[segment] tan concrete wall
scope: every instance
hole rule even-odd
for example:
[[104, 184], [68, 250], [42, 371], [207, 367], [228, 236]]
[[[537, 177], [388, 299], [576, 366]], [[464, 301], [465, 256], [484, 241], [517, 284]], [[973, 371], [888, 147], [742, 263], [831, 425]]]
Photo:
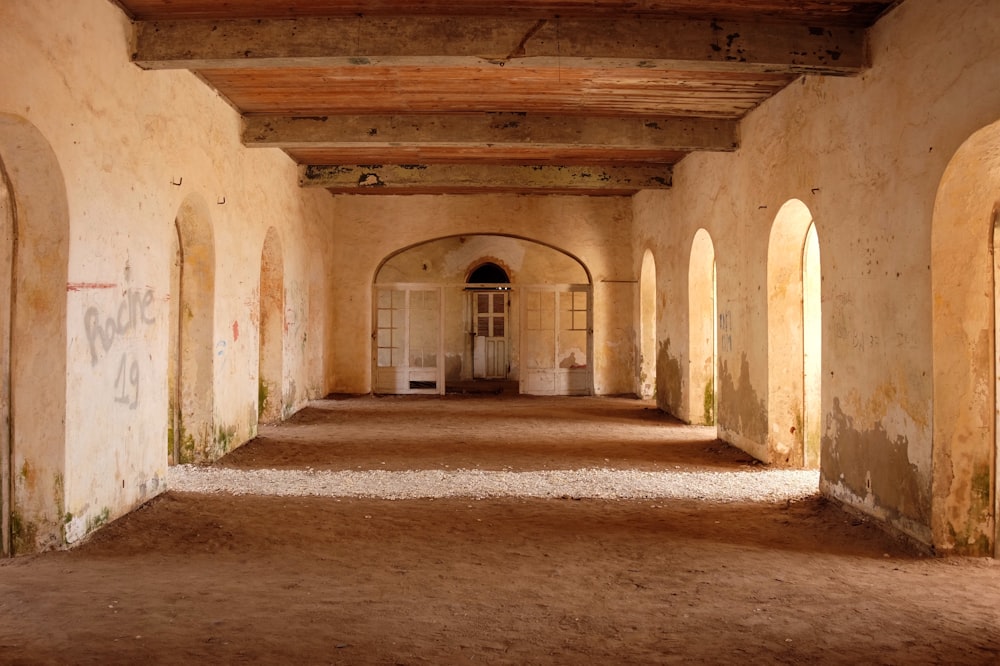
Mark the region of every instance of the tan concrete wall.
[[[274, 225], [284, 252], [284, 401], [286, 414], [327, 389], [320, 374], [309, 368], [322, 366], [323, 323], [315, 311], [323, 306], [322, 232], [330, 203], [327, 193], [299, 190], [292, 161], [275, 150], [246, 151], [239, 143], [239, 116], [222, 100], [187, 72], [144, 72], [128, 62], [128, 20], [107, 0], [38, 1], [0, 3], [0, 117], [32, 128], [50, 146], [58, 185], [47, 196], [64, 201], [67, 223], [53, 243], [68, 245], [68, 260], [38, 250], [23, 273], [62, 272], [62, 288], [39, 294], [64, 314], [54, 327], [29, 333], [51, 339], [50, 362], [40, 370], [59, 391], [49, 402], [15, 394], [15, 431], [24, 437], [13, 445], [26, 479], [16, 483], [15, 509], [31, 549], [74, 540], [163, 490], [167, 459], [167, 361], [171, 250], [175, 220], [186, 203], [198, 201], [214, 247], [215, 289], [211, 362], [212, 394], [211, 423], [201, 424], [195, 445], [204, 457], [214, 457], [248, 439], [256, 429], [258, 289], [265, 230]], [[18, 215], [30, 215], [46, 194], [14, 179], [15, 196], [28, 197]], [[33, 155], [19, 154], [0, 138], [0, 159], [13, 170], [36, 161]], [[54, 424], [60, 431], [53, 439], [39, 436]], [[28, 286], [19, 285], [18, 300], [32, 297]], [[37, 460], [44, 460], [44, 478], [33, 473]], [[47, 222], [34, 220], [35, 228], [44, 229]]]
[[[750, 114], [743, 123], [741, 149], [734, 154], [695, 154], [679, 164], [670, 193], [645, 192], [635, 197], [636, 249], [652, 248], [670, 316], [660, 317], [660, 341], [665, 349], [663, 368], [684, 367], [688, 362], [686, 309], [687, 266], [677, 258], [687, 257], [696, 229], [706, 227], [716, 244], [720, 322], [725, 314], [728, 328], [720, 331], [719, 423], [721, 435], [764, 460], [770, 460], [768, 406], [768, 352], [767, 307], [767, 258], [769, 231], [776, 214], [786, 201], [797, 197], [809, 207], [818, 229], [822, 268], [822, 408], [824, 416], [822, 448], [822, 485], [824, 492], [885, 521], [920, 541], [948, 550], [959, 545], [948, 533], [960, 533], [962, 548], [978, 549], [981, 537], [991, 542], [990, 524], [970, 522], [966, 513], [949, 517], [950, 527], [931, 530], [932, 502], [953, 500], [932, 498], [932, 352], [931, 241], [934, 200], [946, 165], [966, 138], [1000, 116], [1000, 25], [994, 0], [955, 3], [944, 0], [908, 0], [876, 26], [871, 36], [872, 68], [857, 78], [803, 78]], [[690, 391], [681, 372], [666, 372], [659, 395], [661, 407], [682, 415], [683, 398]], [[963, 465], [954, 484], [968, 488], [973, 483], [969, 465]]]
[[546, 244], [578, 259], [589, 271], [594, 288], [594, 344], [595, 350], [594, 389], [597, 394], [625, 393], [634, 391], [633, 292], [638, 273], [632, 262], [630, 200], [625, 198], [494, 195], [466, 196], [337, 196], [330, 226], [334, 247], [330, 262], [332, 285], [330, 347], [335, 358], [330, 383], [339, 392], [364, 393], [371, 390], [371, 288], [375, 273], [384, 259], [400, 250], [427, 241], [454, 235], [497, 234], [514, 236]]

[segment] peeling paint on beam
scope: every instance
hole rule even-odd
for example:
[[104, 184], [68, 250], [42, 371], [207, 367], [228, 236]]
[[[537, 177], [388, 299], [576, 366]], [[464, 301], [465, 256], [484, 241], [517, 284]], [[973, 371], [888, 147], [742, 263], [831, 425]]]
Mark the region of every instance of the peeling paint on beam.
[[504, 67], [547, 66], [561, 69], [598, 66], [609, 69], [624, 67], [657, 70], [701, 70], [805, 73], [842, 75], [858, 73], [864, 66], [864, 30], [771, 23], [747, 23], [628, 17], [613, 20], [561, 19], [542, 21], [489, 17], [345, 17], [251, 20], [137, 22], [134, 27], [132, 61], [146, 69], [186, 69], [392, 65]]
[[697, 150], [732, 151], [738, 147], [737, 121], [728, 119], [665, 117], [653, 118], [602, 117], [534, 115], [519, 113], [478, 113], [473, 114], [393, 115], [348, 115], [313, 117], [252, 116], [244, 117], [243, 142], [249, 146], [274, 146], [288, 149], [335, 147], [389, 147], [400, 144], [419, 144], [431, 146], [526, 145], [541, 149], [547, 146], [651, 151], [655, 150], [687, 152]]
[[474, 165], [337, 165], [333, 166], [305, 166], [300, 169], [300, 185], [307, 187], [322, 187], [334, 192], [391, 194], [396, 193], [455, 191], [469, 190], [480, 191], [548, 191], [612, 194], [630, 194], [646, 189], [662, 189], [671, 187], [672, 175], [670, 168], [661, 167], [535, 166]]

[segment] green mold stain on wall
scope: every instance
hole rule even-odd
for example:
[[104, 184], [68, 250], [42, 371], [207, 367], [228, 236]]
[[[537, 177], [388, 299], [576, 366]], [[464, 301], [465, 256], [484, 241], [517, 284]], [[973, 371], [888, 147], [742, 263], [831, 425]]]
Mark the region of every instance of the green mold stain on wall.
[[267, 382], [261, 377], [258, 381], [258, 420], [265, 411], [267, 404], [269, 392]]
[[88, 534], [101, 528], [109, 522], [110, 510], [108, 507], [103, 507], [97, 515], [87, 519], [85, 528], [87, 534]]
[[229, 452], [236, 435], [236, 427], [230, 427], [226, 428], [220, 427], [217, 429], [215, 441], [216, 445], [216, 452], [220, 455], [224, 455]]
[[710, 425], [715, 423], [715, 402], [714, 381], [710, 379], [710, 380], [706, 382], [704, 389], [704, 412], [703, 416], [705, 425]]

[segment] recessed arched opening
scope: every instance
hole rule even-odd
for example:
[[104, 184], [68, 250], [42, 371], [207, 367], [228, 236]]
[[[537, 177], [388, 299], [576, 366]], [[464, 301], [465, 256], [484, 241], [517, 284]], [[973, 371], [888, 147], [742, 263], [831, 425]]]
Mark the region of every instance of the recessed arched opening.
[[[819, 464], [818, 442], [814, 440], [816, 451], [806, 454], [806, 423], [818, 429], [821, 412], [818, 365], [821, 340], [821, 325], [819, 301], [819, 246], [811, 212], [803, 202], [793, 198], [782, 206], [772, 226], [769, 240], [767, 272], [768, 336], [768, 462], [792, 467], [815, 466]], [[807, 364], [807, 348], [811, 353]], [[804, 321], [807, 313], [811, 321]]]
[[[324, 306], [324, 286], [323, 277], [326, 273], [323, 268], [325, 263], [323, 252], [314, 247], [310, 255], [309, 265], [314, 268], [309, 280], [308, 299], [308, 312], [309, 330], [306, 341], [307, 347], [307, 358], [314, 359], [324, 359], [323, 347], [326, 334], [326, 310]], [[309, 363], [309, 400], [318, 399], [326, 395], [325, 363]]]
[[283, 258], [281, 244], [276, 229], [272, 226], [267, 232], [262, 250], [259, 289], [259, 338], [258, 423], [269, 423], [280, 421], [283, 415], [283, 359], [284, 301]]
[[651, 399], [655, 397], [656, 377], [657, 306], [656, 270], [655, 261], [651, 250], [647, 249], [644, 253], [640, 271], [639, 291], [640, 309], [640, 340], [639, 349], [638, 396], [643, 399]]
[[2, 161], [0, 161], [0, 506], [2, 510], [0, 517], [0, 555], [6, 557], [12, 555], [11, 534], [11, 454], [10, 366], [11, 318], [13, 299], [13, 260], [15, 231], [14, 204], [8, 177]]
[[995, 248], [997, 240], [996, 229], [1000, 212], [1000, 120], [976, 132], [958, 149], [943, 174], [935, 200], [931, 241], [931, 263], [933, 326], [933, 427], [931, 495], [931, 541], [938, 552], [978, 555], [997, 554], [997, 449], [998, 389], [997, 309], [998, 269]]
[[716, 423], [717, 352], [716, 339], [716, 261], [714, 247], [711, 237], [705, 229], [698, 229], [692, 242], [688, 275], [689, 297], [689, 325], [688, 420], [693, 424], [712, 425]]
[[515, 390], [522, 393], [549, 395], [591, 394], [592, 390], [592, 292], [589, 273], [578, 259], [554, 247], [519, 237], [489, 234], [475, 234], [435, 239], [400, 250], [383, 260], [374, 277], [374, 303], [373, 390], [377, 393], [440, 393], [451, 391], [481, 390], [484, 380], [503, 382], [500, 391]]
[[[0, 343], [7, 366], [0, 371], [5, 413], [0, 423], [0, 480], [2, 503], [2, 551], [4, 555], [28, 553], [61, 546], [65, 541], [66, 497], [76, 488], [66, 480], [66, 468], [77, 461], [69, 459], [66, 448], [67, 302], [69, 239], [69, 211], [61, 168], [49, 143], [36, 128], [21, 117], [0, 113], [0, 265]], [[42, 404], [51, 418], [39, 418], [37, 411]]]
[[215, 261], [214, 241], [207, 204], [200, 196], [192, 195], [183, 202], [175, 219], [171, 237], [176, 241], [174, 257], [171, 267], [170, 336], [168, 358], [168, 404], [169, 422], [168, 450], [171, 461], [175, 463], [207, 462], [216, 459], [222, 452], [216, 449], [214, 426], [214, 311]]
[[821, 268], [819, 239], [815, 223], [809, 225], [803, 250], [803, 296], [802, 311], [803, 333], [803, 413], [804, 467], [816, 470], [820, 464], [822, 429], [821, 378], [822, 356]]

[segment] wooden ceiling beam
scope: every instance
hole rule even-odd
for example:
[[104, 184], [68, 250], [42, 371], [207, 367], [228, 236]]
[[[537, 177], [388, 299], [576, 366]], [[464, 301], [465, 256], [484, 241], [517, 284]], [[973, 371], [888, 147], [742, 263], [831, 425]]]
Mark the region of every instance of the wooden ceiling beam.
[[257, 20], [204, 20], [137, 22], [134, 29], [132, 61], [146, 69], [192, 69], [358, 66], [377, 65], [442, 66], [586, 68], [668, 70], [808, 73], [846, 75], [858, 73], [865, 65], [864, 30], [776, 23], [748, 23], [633, 17], [614, 19], [528, 19], [465, 17], [372, 17], [360, 16]]
[[536, 192], [578, 194], [630, 195], [640, 190], [670, 188], [673, 173], [669, 167], [599, 167], [472, 165], [342, 165], [338, 166], [301, 166], [299, 182], [303, 187], [323, 187], [334, 193], [373, 194], [401, 194], [472, 191]]
[[505, 146], [531, 146], [535, 149], [560, 148], [678, 152], [688, 152], [696, 150], [733, 151], [738, 147], [737, 121], [728, 119], [559, 116], [545, 116], [521, 113], [480, 113], [474, 114], [382, 115], [342, 115], [311, 117], [245, 116], [242, 138], [245, 145], [289, 149], [314, 148], [392, 148], [402, 145], [444, 148], [449, 147], [476, 146], [501, 149]]

